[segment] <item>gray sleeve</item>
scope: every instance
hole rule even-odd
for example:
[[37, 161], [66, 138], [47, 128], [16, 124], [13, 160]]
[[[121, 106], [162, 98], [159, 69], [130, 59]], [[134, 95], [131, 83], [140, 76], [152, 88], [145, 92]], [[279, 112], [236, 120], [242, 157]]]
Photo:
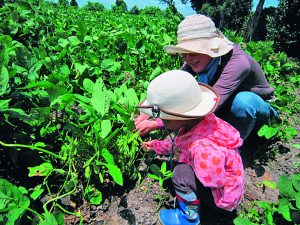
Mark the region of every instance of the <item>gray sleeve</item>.
[[238, 89], [242, 82], [246, 79], [250, 72], [250, 66], [249, 62], [245, 56], [241, 54], [233, 54], [231, 58], [226, 65], [223, 70], [219, 78], [213, 86], [214, 89], [219, 93], [220, 97], [220, 103], [218, 107], [219, 109], [230, 96]]

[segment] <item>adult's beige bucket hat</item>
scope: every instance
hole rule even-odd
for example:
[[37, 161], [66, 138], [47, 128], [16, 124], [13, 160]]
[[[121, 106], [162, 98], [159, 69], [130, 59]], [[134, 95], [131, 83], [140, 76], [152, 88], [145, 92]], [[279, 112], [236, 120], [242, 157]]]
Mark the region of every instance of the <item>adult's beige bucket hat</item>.
[[219, 96], [213, 89], [213, 88], [205, 84], [198, 83], [190, 73], [180, 70], [171, 70], [160, 75], [151, 81], [147, 90], [147, 98], [137, 106], [140, 111], [152, 117], [157, 117], [168, 120], [185, 120], [201, 118], [215, 111], [219, 102]]
[[233, 43], [228, 40], [222, 33], [217, 30], [213, 21], [209, 17], [199, 14], [188, 16], [178, 25], [177, 40], [178, 44], [174, 46], [172, 45], [165, 46], [165, 50], [171, 54], [182, 53], [200, 53], [208, 55], [212, 57], [218, 57], [224, 55], [230, 51], [233, 47]]

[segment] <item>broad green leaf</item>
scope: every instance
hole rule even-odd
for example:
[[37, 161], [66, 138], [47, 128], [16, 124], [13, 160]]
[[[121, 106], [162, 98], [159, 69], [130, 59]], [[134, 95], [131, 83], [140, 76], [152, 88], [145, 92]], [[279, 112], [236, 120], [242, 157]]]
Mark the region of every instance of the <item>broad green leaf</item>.
[[293, 127], [290, 126], [286, 128], [285, 131], [285, 135], [286, 135], [288, 139], [292, 139], [294, 137], [298, 134], [298, 131]]
[[277, 134], [278, 130], [278, 127], [271, 127], [267, 125], [263, 125], [258, 132], [258, 136], [263, 137], [263, 136], [267, 139], [269, 139]]
[[20, 7], [20, 8], [24, 10], [28, 10], [34, 12], [35, 12], [31, 6], [27, 1], [18, 1], [16, 2]]
[[42, 147], [40, 148], [46, 147], [46, 144], [43, 142], [38, 142], [34, 144], [34, 147]]
[[276, 182], [272, 182], [268, 180], [263, 180], [261, 183], [267, 187], [271, 188], [272, 189], [276, 189], [277, 187]]
[[120, 69], [121, 68], [121, 64], [118, 62], [117, 62], [113, 59], [106, 59], [102, 61], [101, 66], [102, 69], [107, 70], [111, 72], [114, 72]]
[[137, 104], [138, 106], [139, 100], [136, 93], [134, 89], [131, 88], [127, 90], [126, 93], [125, 93], [129, 101], [129, 105], [133, 107], [136, 107]]
[[6, 91], [8, 87], [9, 79], [9, 74], [7, 68], [4, 66], [2, 66], [0, 73], [0, 96], [2, 96]]
[[49, 106], [53, 107], [57, 105], [59, 106], [58, 109], [61, 110], [65, 109], [67, 106], [74, 105], [75, 100], [75, 96], [71, 94], [64, 94], [64, 92], [67, 92], [66, 87], [62, 87], [58, 86], [56, 88], [50, 89], [48, 90], [49, 96], [50, 102], [51, 100], [51, 105]]
[[76, 34], [78, 38], [82, 41], [87, 33], [88, 30], [85, 22], [81, 20], [78, 20], [77, 23], [78, 27], [77, 34]]
[[234, 221], [233, 221], [235, 225], [255, 225], [255, 224], [248, 220], [249, 219], [243, 218], [239, 216], [240, 217], [235, 218]]
[[107, 167], [109, 171], [109, 173], [115, 182], [121, 186], [123, 186], [123, 178], [122, 173], [118, 167], [116, 165], [108, 164], [103, 163], [103, 165]]
[[69, 132], [73, 133], [74, 136], [84, 138], [85, 135], [81, 128], [76, 124], [72, 123], [74, 122], [69, 122], [64, 126], [63, 130], [66, 131], [71, 131]]
[[76, 71], [78, 71], [78, 74], [81, 75], [82, 75], [85, 70], [87, 69], [87, 65], [83, 65], [79, 63], [74, 63]]
[[65, 39], [60, 38], [58, 41], [58, 45], [59, 45], [64, 48], [68, 46], [67, 45], [69, 44], [69, 41]]
[[55, 211], [51, 214], [54, 216], [55, 216], [55, 218], [59, 225], [64, 225], [65, 223], [64, 219], [64, 215], [62, 211]]
[[5, 110], [9, 108], [9, 104], [8, 103], [12, 100], [8, 99], [10, 100], [0, 100], [0, 111]]
[[300, 191], [300, 174], [299, 173], [297, 174], [293, 174], [292, 176], [292, 180], [293, 186], [299, 193]]
[[[1, 40], [6, 39], [5, 36], [1, 36], [0, 38], [0, 70], [3, 66], [7, 66], [7, 64], [9, 60], [9, 53], [7, 47], [5, 46], [5, 42], [3, 46], [3, 43], [1, 46], [1, 42], [2, 43], [4, 42]], [[3, 40], [6, 41], [10, 41], [8, 40]]]
[[38, 48], [34, 48], [33, 51], [38, 57], [40, 60], [45, 60], [45, 59], [47, 56], [47, 51], [42, 47]]
[[29, 177], [38, 176], [48, 176], [54, 169], [51, 163], [45, 162], [38, 166], [32, 167], [28, 167], [29, 171], [29, 175], [28, 175]]
[[161, 166], [161, 167], [160, 171], [164, 174], [166, 171], [166, 161], [164, 161]]
[[295, 194], [296, 206], [298, 209], [299, 211], [300, 209], [300, 192], [298, 192]]
[[35, 187], [34, 190], [30, 195], [30, 197], [34, 200], [38, 199], [44, 191], [44, 188], [42, 188], [42, 185], [39, 185]]
[[12, 40], [11, 36], [7, 35], [1, 35], [0, 38], [0, 43], [1, 43], [6, 46], [9, 47], [12, 45], [13, 39]]
[[282, 214], [282, 215], [287, 221], [291, 221], [291, 218], [289, 206], [289, 200], [285, 198], [281, 199], [279, 199], [278, 202], [278, 213]]
[[152, 179], [159, 181], [160, 179], [161, 178], [153, 174], [149, 174], [148, 172], [147, 176]]
[[103, 157], [106, 162], [107, 163], [113, 165], [115, 165], [114, 158], [114, 156], [105, 148], [103, 148], [101, 152], [101, 156]]
[[162, 175], [160, 171], [160, 167], [159, 166], [155, 164], [151, 164], [150, 167], [151, 172], [157, 176], [161, 176]]
[[109, 95], [107, 92], [103, 82], [101, 79], [98, 79], [94, 86], [91, 101], [91, 103], [93, 107], [102, 117], [108, 112], [110, 103]]
[[82, 95], [76, 94], [72, 95], [75, 97], [76, 97], [77, 100], [82, 103], [90, 104], [90, 98], [88, 98]]
[[0, 178], [0, 224], [13, 225], [14, 225], [17, 220], [21, 217], [30, 204], [30, 200], [25, 196], [24, 196], [18, 188], [11, 183], [4, 179]]
[[85, 35], [83, 40], [84, 44], [88, 44], [93, 42], [93, 38], [90, 36], [86, 35], [86, 37]]
[[271, 210], [271, 206], [269, 202], [261, 201], [257, 201], [256, 203], [258, 207], [267, 211]]
[[129, 112], [123, 108], [119, 106], [116, 104], [115, 104], [111, 107], [114, 109], [119, 113], [122, 114], [126, 115], [130, 115], [131, 112]]
[[268, 224], [272, 225], [276, 225], [274, 223], [273, 216], [273, 212], [268, 212], [267, 214], [267, 218]]
[[24, 87], [18, 89], [28, 89], [38, 87], [49, 89], [50, 88], [52, 88], [56, 85], [48, 81], [44, 80], [44, 81], [35, 82], [27, 85]]
[[94, 86], [94, 82], [91, 80], [87, 78], [86, 77], [83, 81], [83, 86], [84, 90], [88, 92], [88, 93], [92, 93], [93, 91]]
[[157, 66], [152, 72], [149, 78], [149, 80], [152, 80], [157, 76], [162, 73], [162, 70], [160, 66]]
[[169, 45], [173, 40], [173, 38], [168, 35], [165, 33], [164, 33], [163, 37], [164, 41], [163, 45], [166, 46], [164, 45]]
[[298, 143], [291, 145], [295, 148], [300, 149], [300, 144]]
[[280, 196], [291, 198], [293, 198], [295, 194], [294, 188], [293, 187], [292, 182], [289, 178], [288, 176], [284, 175], [283, 175], [279, 177], [278, 186], [280, 194]]
[[25, 187], [19, 186], [18, 188], [21, 192], [21, 193], [26, 195], [27, 193], [28, 195], [28, 191]]
[[30, 123], [30, 122], [33, 118], [29, 117], [31, 116], [26, 113], [26, 112], [21, 109], [17, 108], [11, 108], [7, 109], [3, 109], [2, 112], [12, 117], [17, 118], [19, 119], [27, 122]]
[[106, 138], [109, 133], [110, 133], [112, 129], [111, 122], [110, 120], [102, 120], [101, 123], [101, 129], [100, 136], [102, 139]]
[[79, 39], [78, 41], [78, 38], [76, 36], [72, 36], [68, 38], [69, 42], [70, 42], [71, 46], [76, 46], [82, 43]]
[[102, 199], [102, 194], [99, 190], [94, 187], [89, 185], [90, 186], [86, 187], [85, 191], [83, 192], [85, 192], [85, 196], [90, 203], [95, 205], [99, 205], [101, 203]]
[[50, 213], [43, 213], [42, 215], [44, 216], [44, 220], [39, 222], [39, 224], [37, 225], [50, 225], [48, 224], [55, 225], [60, 225], [57, 221], [54, 215]]
[[68, 66], [65, 64], [64, 65], [60, 67], [60, 71], [63, 76], [63, 77], [68, 78], [70, 74], [70, 70]]
[[89, 179], [91, 175], [92, 171], [91, 173], [91, 169], [90, 166], [86, 166], [85, 169], [85, 173], [84, 174], [86, 179]]

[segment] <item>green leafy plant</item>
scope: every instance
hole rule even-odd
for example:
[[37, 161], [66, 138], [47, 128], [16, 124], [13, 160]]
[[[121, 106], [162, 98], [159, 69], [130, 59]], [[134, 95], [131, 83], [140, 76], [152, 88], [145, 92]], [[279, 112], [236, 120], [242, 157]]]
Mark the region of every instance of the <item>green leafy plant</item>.
[[61, 212], [55, 212], [51, 214], [47, 212], [40, 214], [34, 210], [30, 208], [30, 199], [25, 195], [28, 193], [26, 189], [22, 187], [17, 187], [4, 179], [0, 178], [0, 223], [2, 224], [13, 225], [20, 224], [22, 217], [27, 210], [36, 216], [35, 222], [34, 220], [32, 224], [44, 225], [49, 224], [58, 225], [64, 223], [63, 216]]
[[166, 190], [165, 186], [164, 188], [165, 181], [169, 179], [173, 176], [173, 172], [169, 170], [167, 170], [167, 165], [166, 161], [164, 161], [161, 166], [160, 169], [156, 164], [152, 164], [150, 167], [150, 169], [152, 173], [148, 173], [147, 176], [157, 181], [158, 181], [158, 183], [161, 188], [161, 193], [155, 194], [154, 196], [159, 202], [157, 210], [158, 209], [159, 209], [161, 205], [164, 201], [168, 199], [168, 195], [164, 194], [164, 193]]
[[[278, 202], [274, 203], [263, 201], [255, 201], [251, 202], [247, 212], [240, 214], [234, 221], [234, 225], [252, 224], [256, 224], [275, 225], [281, 221], [291, 222], [295, 224], [298, 224], [300, 220], [300, 174], [294, 174], [290, 177], [286, 175], [280, 176], [278, 183], [279, 195]], [[272, 188], [277, 188], [271, 183], [263, 183]]]

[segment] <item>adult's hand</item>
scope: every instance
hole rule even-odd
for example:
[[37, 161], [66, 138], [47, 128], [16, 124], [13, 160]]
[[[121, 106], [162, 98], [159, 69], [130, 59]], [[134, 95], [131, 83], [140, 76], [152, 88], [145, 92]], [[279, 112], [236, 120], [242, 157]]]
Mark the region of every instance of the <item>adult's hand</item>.
[[140, 113], [140, 115], [134, 119], [134, 123], [136, 127], [140, 122], [141, 122], [145, 120], [147, 120], [151, 117], [150, 116], [143, 113]]
[[136, 125], [136, 129], [139, 133], [142, 137], [143, 136], [159, 128], [160, 127], [157, 121], [153, 120], [144, 120], [142, 121]]

